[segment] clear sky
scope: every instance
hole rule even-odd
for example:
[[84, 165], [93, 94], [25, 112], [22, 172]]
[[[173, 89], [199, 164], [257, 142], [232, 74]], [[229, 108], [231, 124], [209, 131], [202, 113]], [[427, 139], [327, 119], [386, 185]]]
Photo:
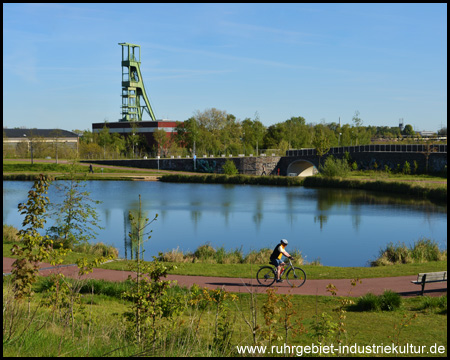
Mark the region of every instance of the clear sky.
[[50, 128], [92, 130], [92, 123], [119, 120], [121, 113], [121, 47], [118, 43], [126, 42], [141, 45], [141, 70], [146, 90], [157, 119], [187, 120], [198, 110], [202, 111], [213, 107], [234, 115], [240, 120], [258, 117], [266, 127], [298, 115], [304, 117], [307, 123], [338, 122], [351, 124], [355, 111], [359, 111], [364, 126], [398, 126], [400, 117], [417, 131], [428, 130], [436, 131], [447, 126], [447, 4], [169, 4], [3, 4], [3, 127]]

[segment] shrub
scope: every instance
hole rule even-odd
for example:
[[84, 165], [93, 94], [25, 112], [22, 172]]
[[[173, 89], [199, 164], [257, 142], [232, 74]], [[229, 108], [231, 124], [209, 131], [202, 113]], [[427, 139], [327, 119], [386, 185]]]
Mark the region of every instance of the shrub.
[[330, 178], [331, 177], [345, 177], [349, 174], [350, 170], [350, 168], [346, 160], [344, 159], [336, 159], [332, 156], [330, 154], [325, 161], [323, 166], [320, 166], [320, 170], [323, 176]]
[[226, 175], [234, 175], [238, 174], [238, 171], [233, 160], [227, 159], [225, 163], [222, 167], [223, 170]]
[[407, 175], [411, 173], [411, 167], [409, 162], [407, 161], [405, 161], [403, 168], [403, 174], [406, 174]]

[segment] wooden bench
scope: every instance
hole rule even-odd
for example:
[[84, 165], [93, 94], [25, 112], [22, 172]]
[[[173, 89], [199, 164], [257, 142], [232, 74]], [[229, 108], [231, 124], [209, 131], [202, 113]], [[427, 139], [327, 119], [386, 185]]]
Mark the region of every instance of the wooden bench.
[[411, 282], [417, 285], [421, 285], [422, 286], [421, 295], [423, 295], [425, 286], [426, 283], [445, 282], [447, 281], [447, 271], [440, 271], [442, 272], [421, 273], [418, 274], [417, 280]]

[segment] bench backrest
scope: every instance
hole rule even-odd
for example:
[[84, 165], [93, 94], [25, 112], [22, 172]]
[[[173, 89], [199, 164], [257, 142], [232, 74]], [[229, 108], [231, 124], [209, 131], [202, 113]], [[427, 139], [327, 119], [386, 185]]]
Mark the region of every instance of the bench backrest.
[[441, 272], [421, 273], [418, 274], [417, 282], [418, 280], [418, 282], [422, 281], [424, 275], [426, 275], [426, 277], [425, 281], [430, 281], [447, 280], [447, 271], [443, 271]]

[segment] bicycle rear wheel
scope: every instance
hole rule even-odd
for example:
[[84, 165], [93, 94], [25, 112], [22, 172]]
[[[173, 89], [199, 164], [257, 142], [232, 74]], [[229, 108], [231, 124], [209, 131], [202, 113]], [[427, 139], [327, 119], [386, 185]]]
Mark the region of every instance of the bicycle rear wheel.
[[291, 287], [297, 288], [302, 286], [305, 283], [306, 279], [306, 274], [302, 269], [298, 267], [295, 267], [290, 269], [286, 275], [286, 279], [288, 283]]
[[274, 268], [269, 266], [264, 266], [257, 272], [257, 276], [256, 277], [259, 284], [263, 286], [270, 286], [274, 283], [276, 279], [276, 275], [274, 271]]

